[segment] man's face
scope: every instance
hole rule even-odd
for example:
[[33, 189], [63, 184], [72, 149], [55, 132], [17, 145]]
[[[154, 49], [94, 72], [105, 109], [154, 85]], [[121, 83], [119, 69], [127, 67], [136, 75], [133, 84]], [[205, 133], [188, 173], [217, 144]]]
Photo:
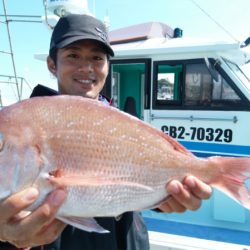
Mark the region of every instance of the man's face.
[[58, 82], [59, 94], [77, 95], [89, 98], [98, 99], [99, 94], [103, 87], [108, 73], [108, 69], [109, 65], [106, 52], [102, 49], [98, 42], [91, 40], [83, 40], [71, 44], [63, 49], [58, 49], [57, 54], [57, 61], [56, 65], [50, 57], [48, 59], [48, 67], [51, 72], [57, 77]]

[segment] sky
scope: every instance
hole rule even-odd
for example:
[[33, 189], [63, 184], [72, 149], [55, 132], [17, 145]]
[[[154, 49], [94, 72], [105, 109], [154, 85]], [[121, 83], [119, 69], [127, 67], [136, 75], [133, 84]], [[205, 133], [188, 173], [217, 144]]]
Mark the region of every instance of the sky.
[[[183, 35], [187, 37], [198, 37], [243, 41], [250, 36], [250, 0], [88, 0], [89, 11], [102, 21], [107, 14], [110, 20], [110, 30], [141, 23], [155, 21], [163, 22], [173, 28], [180, 27], [183, 31]], [[13, 21], [19, 18], [8, 17], [14, 20], [9, 22], [9, 30], [16, 73], [18, 77], [23, 77], [26, 81], [23, 86], [23, 93], [29, 95], [31, 91], [28, 85], [32, 88], [38, 84], [42, 84], [56, 89], [56, 80], [49, 74], [45, 61], [40, 61], [34, 58], [34, 54], [44, 53], [48, 53], [51, 32], [47, 26], [43, 23], [19, 22]], [[4, 2], [7, 15], [27, 15], [38, 16], [38, 18], [24, 18], [28, 21], [34, 20], [41, 21], [40, 17], [45, 15], [43, 0], [0, 0], [0, 15], [4, 15]], [[14, 75], [14, 71], [11, 56], [5, 53], [10, 51], [7, 28], [3, 23], [4, 17], [0, 16], [0, 75]], [[13, 91], [15, 94], [15, 85], [8, 85], [8, 89], [3, 88], [3, 79], [8, 80], [0, 76], [0, 88], [3, 100], [8, 92]], [[7, 99], [2, 101], [7, 103]]]

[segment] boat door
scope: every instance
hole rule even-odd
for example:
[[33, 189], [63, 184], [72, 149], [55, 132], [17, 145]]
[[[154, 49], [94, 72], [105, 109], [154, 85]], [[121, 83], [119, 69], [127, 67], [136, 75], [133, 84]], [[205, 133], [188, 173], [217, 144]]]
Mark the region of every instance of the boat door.
[[150, 60], [144, 59], [142, 60], [118, 60], [111, 62], [110, 73], [111, 87], [110, 91], [113, 105], [124, 111], [136, 116], [141, 119], [143, 119], [143, 113], [144, 107], [149, 105], [149, 90], [150, 73], [149, 68], [150, 64]]

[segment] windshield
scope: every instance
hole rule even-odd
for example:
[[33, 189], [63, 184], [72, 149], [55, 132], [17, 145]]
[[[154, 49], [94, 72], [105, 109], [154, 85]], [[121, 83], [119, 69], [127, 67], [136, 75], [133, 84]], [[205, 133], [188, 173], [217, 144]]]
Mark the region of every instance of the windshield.
[[226, 63], [238, 78], [243, 82], [246, 87], [250, 90], [250, 69], [249, 65], [246, 64], [246, 65], [240, 67], [236, 64], [232, 62], [227, 60], [228, 59], [224, 59], [224, 60]]
[[250, 79], [250, 63], [243, 65], [240, 67], [241, 69], [248, 79]]

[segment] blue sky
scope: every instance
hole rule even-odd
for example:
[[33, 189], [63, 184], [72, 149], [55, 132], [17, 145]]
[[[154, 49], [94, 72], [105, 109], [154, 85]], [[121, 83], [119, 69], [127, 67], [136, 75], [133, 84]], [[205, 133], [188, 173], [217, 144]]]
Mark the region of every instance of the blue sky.
[[[95, 13], [96, 17], [103, 20], [104, 16], [108, 14], [111, 22], [111, 30], [122, 27], [135, 24], [152, 21], [159, 21], [167, 24], [173, 28], [180, 27], [183, 31], [184, 36], [218, 38], [223, 40], [228, 39], [235, 39], [241, 41], [245, 40], [250, 34], [250, 4], [249, 0], [89, 0], [88, 4], [90, 11]], [[34, 59], [34, 54], [39, 53], [46, 53], [49, 47], [50, 33], [49, 29], [42, 23], [34, 23], [10, 22], [9, 25], [17, 75], [26, 79], [32, 87], [39, 83], [55, 87], [55, 82], [48, 72], [46, 66], [45, 62]], [[36, 15], [40, 16], [44, 15], [43, 0], [5, 0], [7, 14], [14, 15]], [[14, 75], [10, 56], [0, 53], [0, 74]], [[0, 23], [0, 32], [1, 36], [0, 43], [0, 51], [9, 51], [8, 38], [5, 25]], [[229, 35], [219, 27], [200, 9], [194, 4], [196, 3], [232, 35]], [[3, 6], [0, 2], [0, 14], [3, 14]], [[4, 20], [1, 16], [0, 21]]]

